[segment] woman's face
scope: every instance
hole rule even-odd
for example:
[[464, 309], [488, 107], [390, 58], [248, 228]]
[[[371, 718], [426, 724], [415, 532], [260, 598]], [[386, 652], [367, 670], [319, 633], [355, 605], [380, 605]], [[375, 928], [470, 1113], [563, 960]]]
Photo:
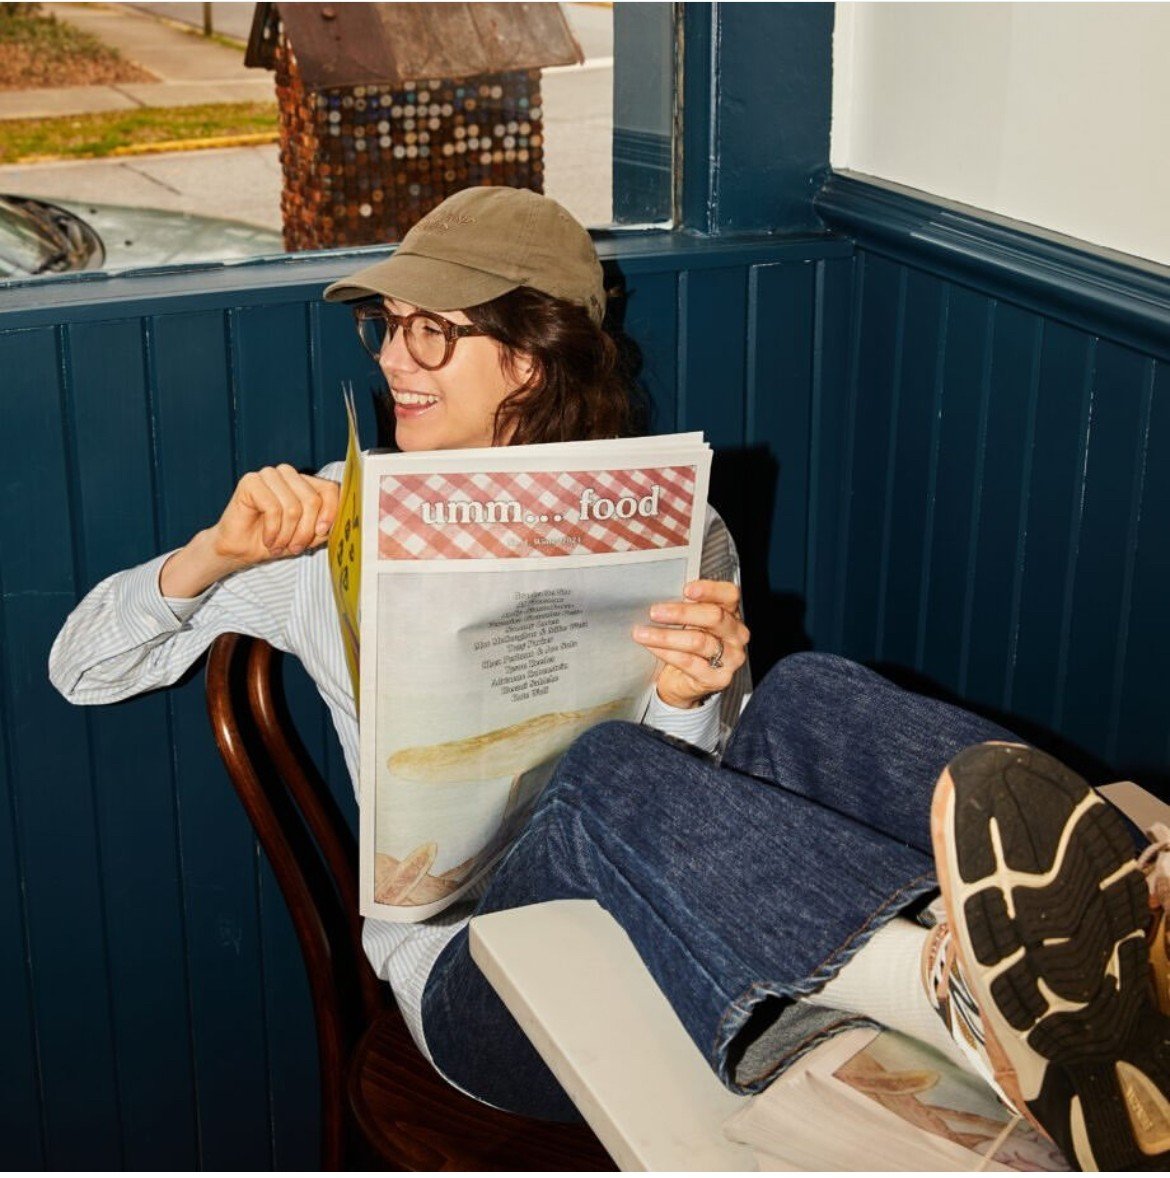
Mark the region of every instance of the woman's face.
[[[527, 357], [518, 354], [506, 371], [503, 345], [486, 336], [463, 337], [456, 342], [447, 365], [435, 370], [422, 369], [408, 352], [403, 331], [396, 331], [383, 346], [378, 362], [387, 381], [394, 404], [397, 446], [403, 451], [481, 447], [492, 446], [495, 411], [502, 401], [524, 383], [532, 369]], [[385, 299], [386, 308], [396, 315], [407, 315], [419, 309], [413, 305], [394, 299]], [[439, 316], [461, 326], [471, 322], [461, 311], [448, 311]]]

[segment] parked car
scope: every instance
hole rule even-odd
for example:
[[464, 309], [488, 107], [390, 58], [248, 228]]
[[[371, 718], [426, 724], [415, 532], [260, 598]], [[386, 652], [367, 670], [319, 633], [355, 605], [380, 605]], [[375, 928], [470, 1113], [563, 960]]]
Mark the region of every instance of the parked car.
[[225, 260], [284, 252], [280, 233], [235, 221], [146, 208], [65, 201], [49, 202], [43, 199], [9, 195], [0, 197], [0, 280], [86, 270], [111, 270]]

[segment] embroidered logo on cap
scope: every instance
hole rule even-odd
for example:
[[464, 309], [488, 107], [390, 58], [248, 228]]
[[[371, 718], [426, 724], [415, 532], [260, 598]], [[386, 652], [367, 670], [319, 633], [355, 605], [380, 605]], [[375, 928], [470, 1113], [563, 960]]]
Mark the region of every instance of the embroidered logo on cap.
[[475, 223], [475, 218], [461, 212], [456, 214], [448, 214], [441, 216], [432, 213], [418, 223], [417, 228], [430, 232], [447, 232], [457, 225], [467, 225]]

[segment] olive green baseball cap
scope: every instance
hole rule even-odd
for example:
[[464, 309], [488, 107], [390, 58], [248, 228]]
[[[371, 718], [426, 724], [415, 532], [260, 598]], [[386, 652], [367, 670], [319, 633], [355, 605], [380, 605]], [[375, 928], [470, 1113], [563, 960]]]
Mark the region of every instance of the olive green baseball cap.
[[451, 311], [482, 304], [523, 285], [585, 307], [598, 325], [604, 316], [605, 296], [602, 271], [593, 242], [584, 227], [555, 200], [526, 189], [486, 186], [465, 189], [447, 198], [409, 231], [390, 257], [329, 285], [323, 296], [329, 301], [346, 301], [377, 296], [391, 297], [431, 311]]

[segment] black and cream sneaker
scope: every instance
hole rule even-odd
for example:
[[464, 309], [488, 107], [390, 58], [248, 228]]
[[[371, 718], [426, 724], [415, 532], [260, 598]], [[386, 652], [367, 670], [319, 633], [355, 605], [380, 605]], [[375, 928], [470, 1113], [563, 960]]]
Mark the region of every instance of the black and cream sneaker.
[[1147, 888], [1129, 834], [1117, 813], [1082, 780], [1051, 757], [1022, 745], [991, 743], [968, 748], [946, 767], [936, 787], [932, 812], [934, 855], [959, 967], [979, 1011], [986, 1048], [1000, 1090], [1082, 1169], [1164, 1168], [1170, 1160], [1170, 1020], [1152, 1004], [1147, 982]]

